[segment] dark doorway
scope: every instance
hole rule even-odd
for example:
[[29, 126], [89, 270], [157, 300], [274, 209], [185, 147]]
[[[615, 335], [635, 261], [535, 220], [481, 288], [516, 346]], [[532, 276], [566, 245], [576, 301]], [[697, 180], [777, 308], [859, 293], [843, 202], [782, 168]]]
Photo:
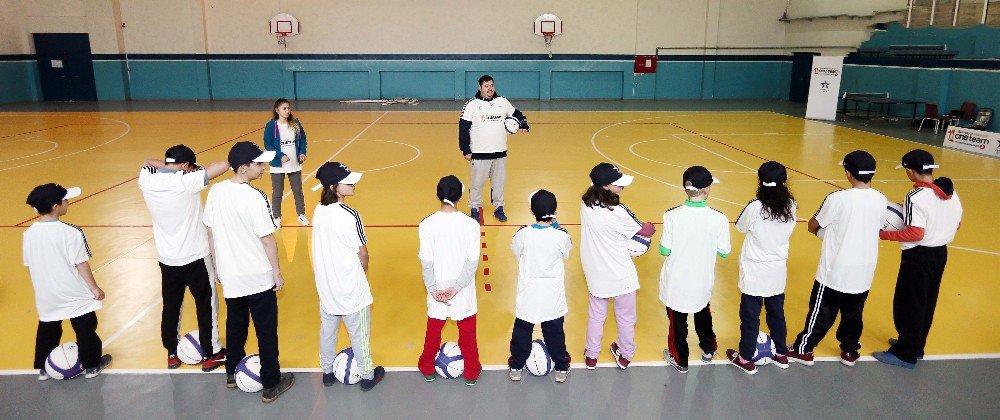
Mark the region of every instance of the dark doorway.
[[821, 54], [813, 52], [794, 52], [792, 59], [792, 72], [790, 81], [789, 98], [790, 101], [804, 103], [808, 101], [809, 87], [811, 76], [813, 57]]
[[33, 36], [40, 80], [44, 101], [96, 101], [97, 97], [89, 35], [84, 33], [35, 33]]

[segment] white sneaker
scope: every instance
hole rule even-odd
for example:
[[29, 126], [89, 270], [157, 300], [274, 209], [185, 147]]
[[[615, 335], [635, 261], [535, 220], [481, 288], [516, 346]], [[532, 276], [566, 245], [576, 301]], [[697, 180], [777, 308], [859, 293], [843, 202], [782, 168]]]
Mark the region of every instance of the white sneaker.
[[38, 379], [40, 381], [44, 381], [50, 379], [50, 376], [44, 368], [41, 368], [39, 372]]
[[274, 224], [277, 228], [281, 228], [281, 218], [279, 217], [273, 219]]
[[522, 378], [522, 369], [516, 369], [510, 368], [509, 371], [509, 376], [512, 381], [520, 381]]
[[568, 368], [566, 371], [562, 371], [556, 370], [553, 371], [553, 375], [555, 382], [560, 383], [564, 383], [567, 379], [569, 371]]
[[307, 226], [310, 224], [309, 220], [305, 214], [300, 214], [297, 219], [301, 226]]

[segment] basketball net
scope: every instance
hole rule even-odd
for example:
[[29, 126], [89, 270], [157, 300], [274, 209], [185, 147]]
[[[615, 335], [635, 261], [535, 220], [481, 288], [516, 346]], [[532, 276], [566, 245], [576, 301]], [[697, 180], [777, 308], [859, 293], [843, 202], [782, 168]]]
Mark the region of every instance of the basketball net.
[[285, 48], [287, 48], [286, 39], [287, 34], [285, 33], [278, 32], [277, 34], [276, 32], [277, 40], [277, 44]]
[[552, 40], [554, 36], [554, 33], [543, 33], [543, 36], [546, 47], [548, 51], [548, 58], [552, 58], [553, 54], [552, 53], [551, 46]]

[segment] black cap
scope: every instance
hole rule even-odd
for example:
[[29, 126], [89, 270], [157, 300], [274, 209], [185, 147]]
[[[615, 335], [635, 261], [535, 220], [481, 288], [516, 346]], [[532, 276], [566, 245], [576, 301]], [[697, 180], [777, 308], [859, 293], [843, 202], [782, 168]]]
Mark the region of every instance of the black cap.
[[270, 162], [275, 156], [276, 152], [272, 151], [263, 152], [254, 142], [244, 141], [233, 145], [228, 155], [228, 162], [233, 170], [235, 170], [242, 166], [252, 162]]
[[185, 163], [196, 164], [196, 156], [193, 150], [182, 144], [178, 144], [167, 149], [165, 153], [165, 163], [171, 164], [175, 163], [180, 164]]
[[48, 213], [54, 205], [60, 204], [64, 200], [78, 197], [82, 192], [79, 187], [73, 187], [68, 189], [58, 184], [52, 183], [36, 186], [29, 194], [25, 203], [32, 207], [39, 213]]
[[849, 153], [845, 156], [841, 164], [851, 175], [856, 177], [860, 175], [873, 175], [876, 170], [876, 159], [869, 153], [862, 150], [857, 150]]
[[353, 172], [344, 164], [337, 162], [326, 162], [316, 171], [316, 177], [321, 183], [324, 189], [336, 184], [356, 184], [360, 179], [362, 174], [357, 172]]
[[785, 167], [777, 161], [769, 161], [764, 163], [759, 167], [758, 172], [759, 180], [763, 186], [772, 187], [779, 185], [784, 184], [787, 179], [787, 172]]
[[447, 175], [449, 176], [442, 177], [437, 185], [437, 197], [440, 201], [445, 202], [454, 206], [457, 201], [461, 199], [464, 192], [464, 185], [455, 175]]
[[616, 167], [609, 163], [598, 163], [591, 171], [589, 176], [593, 185], [601, 187], [609, 185], [614, 185], [622, 187], [628, 186], [634, 179], [634, 177], [630, 175], [625, 175]]
[[691, 182], [691, 186], [685, 186], [685, 189], [692, 190], [700, 190], [708, 187], [715, 183], [719, 183], [718, 179], [713, 177], [710, 171], [706, 168], [702, 166], [693, 166], [688, 168], [687, 168], [683, 174], [682, 181], [683, 184], [687, 184], [687, 182]]
[[939, 168], [939, 165], [934, 164], [934, 158], [928, 151], [921, 149], [915, 149], [903, 155], [901, 164], [896, 168], [905, 168], [921, 172], [931, 169]]
[[529, 199], [531, 210], [536, 219], [554, 218], [557, 208], [557, 201], [555, 195], [551, 192], [543, 189], [532, 193]]

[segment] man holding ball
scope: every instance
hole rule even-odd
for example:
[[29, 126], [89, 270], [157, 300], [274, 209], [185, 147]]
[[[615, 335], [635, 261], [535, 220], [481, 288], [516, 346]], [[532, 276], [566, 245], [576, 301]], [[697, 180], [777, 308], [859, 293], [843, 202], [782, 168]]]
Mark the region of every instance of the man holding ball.
[[495, 209], [494, 216], [499, 222], [506, 222], [507, 218], [503, 210], [506, 173], [507, 141], [508, 131], [505, 127], [505, 120], [510, 117], [515, 118], [520, 126], [511, 134], [528, 132], [529, 128], [525, 116], [504, 97], [496, 95], [493, 77], [484, 74], [478, 79], [479, 92], [465, 104], [459, 123], [459, 147], [466, 160], [470, 161], [471, 172], [470, 201], [470, 216], [483, 225], [482, 202], [482, 187], [488, 177], [491, 184], [491, 198]]

